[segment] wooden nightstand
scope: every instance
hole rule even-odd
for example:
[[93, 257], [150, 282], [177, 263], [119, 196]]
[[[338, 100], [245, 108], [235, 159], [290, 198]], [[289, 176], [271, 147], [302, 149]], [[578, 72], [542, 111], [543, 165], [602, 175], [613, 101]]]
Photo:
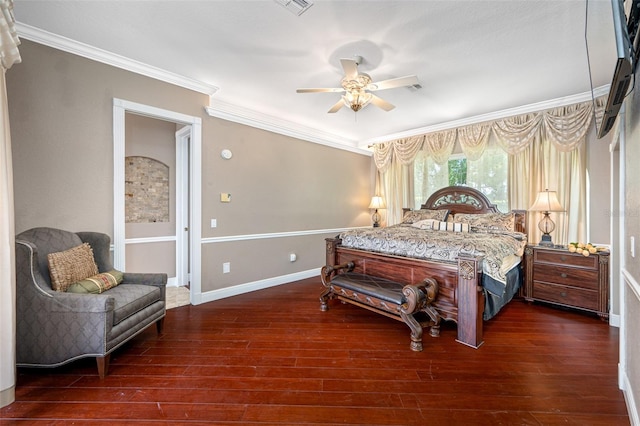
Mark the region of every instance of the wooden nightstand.
[[597, 313], [603, 320], [609, 317], [609, 251], [603, 251], [586, 257], [581, 254], [572, 253], [564, 248], [552, 248], [530, 245], [525, 248], [525, 281], [522, 296], [528, 301], [541, 301]]

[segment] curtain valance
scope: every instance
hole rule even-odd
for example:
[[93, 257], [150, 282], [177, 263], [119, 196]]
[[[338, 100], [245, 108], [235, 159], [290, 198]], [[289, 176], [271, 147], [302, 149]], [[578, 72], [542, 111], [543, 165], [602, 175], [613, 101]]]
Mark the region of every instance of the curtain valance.
[[18, 48], [20, 42], [15, 27], [15, 20], [13, 16], [13, 2], [10, 0], [0, 0], [0, 61], [3, 68], [8, 69], [15, 63], [19, 63], [21, 60]]
[[478, 160], [482, 155], [487, 145], [491, 129], [488, 124], [480, 124], [478, 125], [472, 125], [464, 127], [458, 129], [457, 133], [459, 142], [466, 157], [470, 160]]
[[[485, 123], [478, 124], [386, 142], [374, 145], [374, 160], [377, 167], [381, 172], [386, 171], [393, 160], [405, 165], [410, 164], [420, 150], [424, 150], [439, 164], [445, 164], [452, 152], [457, 139], [465, 155], [469, 160], [476, 160], [481, 157], [487, 145], [491, 131], [495, 135], [500, 147], [509, 154], [514, 155], [521, 152], [532, 143], [536, 135], [543, 133], [559, 151], [566, 152], [573, 150], [583, 143], [593, 117], [593, 102], [585, 102], [534, 113], [520, 115]], [[603, 101], [598, 98], [596, 103], [599, 108]]]
[[423, 144], [425, 139], [425, 135], [416, 136], [397, 140], [392, 142], [388, 142], [377, 144], [374, 148], [374, 160], [377, 167], [382, 173], [387, 170], [393, 158], [399, 163], [403, 165], [408, 165], [413, 161], [419, 151], [423, 148]]

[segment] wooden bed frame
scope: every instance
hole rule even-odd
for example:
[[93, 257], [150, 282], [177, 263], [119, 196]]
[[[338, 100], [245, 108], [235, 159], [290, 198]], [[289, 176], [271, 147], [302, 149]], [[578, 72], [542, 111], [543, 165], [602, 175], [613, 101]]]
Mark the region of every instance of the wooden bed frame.
[[[482, 287], [482, 257], [459, 256], [457, 264], [444, 263], [436, 261], [415, 259], [342, 247], [340, 238], [326, 238], [326, 266], [337, 266], [351, 262], [355, 265], [354, 272], [382, 278], [405, 284], [419, 285], [427, 278], [436, 279], [438, 286], [438, 296], [432, 304], [442, 319], [457, 322], [457, 341], [477, 349], [483, 342], [483, 327], [484, 295]], [[481, 213], [500, 212], [483, 194], [473, 188], [457, 186], [449, 186], [437, 191], [422, 205], [420, 209], [448, 209], [451, 214], [466, 213], [477, 214]], [[526, 234], [526, 211], [515, 210], [515, 230]], [[439, 330], [431, 330], [431, 335], [437, 335]]]

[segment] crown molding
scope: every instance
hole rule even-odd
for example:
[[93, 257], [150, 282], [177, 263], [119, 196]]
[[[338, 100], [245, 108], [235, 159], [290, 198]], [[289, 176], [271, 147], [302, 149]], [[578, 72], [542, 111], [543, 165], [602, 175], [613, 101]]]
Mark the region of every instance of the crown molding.
[[215, 86], [136, 61], [32, 26], [16, 22], [17, 35], [25, 39], [99, 62], [211, 96], [210, 105], [204, 107], [207, 115], [303, 140], [364, 155], [373, 155], [369, 145], [397, 139], [410, 137], [509, 117], [568, 105], [592, 100], [594, 96], [600, 96], [609, 92], [609, 85], [597, 88], [592, 91], [503, 110], [386, 135], [366, 140], [352, 140], [321, 130], [301, 125], [213, 98], [219, 88]]
[[359, 146], [364, 147], [379, 143], [451, 129], [486, 122], [498, 120], [523, 114], [531, 113], [588, 101], [592, 101], [594, 97], [598, 97], [609, 92], [610, 85], [606, 85], [597, 88], [592, 91], [525, 105], [517, 107], [447, 122], [406, 131], [375, 138], [360, 142]]
[[145, 76], [191, 90], [208, 95], [212, 95], [218, 91], [218, 87], [139, 62], [84, 43], [79, 42], [41, 29], [18, 22], [16, 22], [16, 29], [19, 37], [86, 58]]
[[208, 115], [234, 122], [307, 141], [364, 155], [372, 156], [372, 151], [358, 147], [358, 141], [343, 138], [337, 135], [317, 129], [299, 125], [289, 121], [241, 107], [221, 100], [211, 98], [211, 105], [205, 108]]
[[165, 82], [210, 96], [210, 106], [205, 107], [207, 114], [216, 117], [295, 138], [365, 155], [373, 155], [370, 150], [360, 148], [357, 141], [343, 138], [337, 135], [300, 125], [218, 100], [213, 100], [212, 96], [220, 89], [216, 86], [208, 84], [127, 58], [90, 45], [73, 40], [20, 22], [16, 22], [16, 27], [19, 37], [66, 52]]

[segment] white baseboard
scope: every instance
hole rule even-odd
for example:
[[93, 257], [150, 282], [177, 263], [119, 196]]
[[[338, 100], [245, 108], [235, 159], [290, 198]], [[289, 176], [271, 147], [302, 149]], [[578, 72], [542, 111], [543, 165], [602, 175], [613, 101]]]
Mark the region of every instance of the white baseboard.
[[15, 400], [15, 384], [14, 384], [9, 387], [0, 391], [0, 408], [2, 408], [11, 404], [16, 401]]
[[630, 424], [634, 426], [640, 426], [640, 417], [639, 417], [636, 403], [634, 399], [634, 394], [627, 376], [625, 372], [622, 367], [618, 364], [619, 378], [619, 388], [623, 391], [629, 417]]
[[225, 288], [206, 292], [199, 295], [192, 295], [192, 300], [197, 300], [197, 304], [209, 302], [246, 293], [296, 281], [308, 278], [316, 277], [320, 275], [320, 268], [316, 268], [314, 269], [295, 273], [266, 279], [247, 283]]
[[616, 314], [610, 314], [609, 317], [609, 324], [610, 326], [620, 328], [621, 320], [621, 319], [620, 315]]

